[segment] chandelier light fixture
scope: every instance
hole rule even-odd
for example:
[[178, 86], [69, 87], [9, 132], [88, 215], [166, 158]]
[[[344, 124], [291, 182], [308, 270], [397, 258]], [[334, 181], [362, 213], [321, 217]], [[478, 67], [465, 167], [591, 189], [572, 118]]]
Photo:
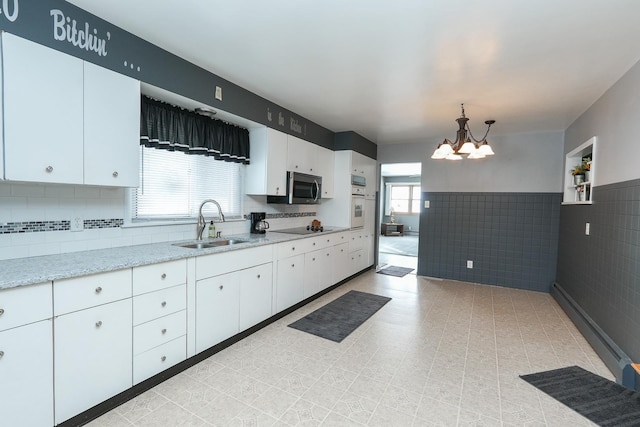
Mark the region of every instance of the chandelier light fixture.
[[486, 120], [487, 129], [484, 136], [478, 140], [472, 134], [468, 124], [469, 119], [465, 115], [464, 104], [461, 104], [461, 116], [456, 120], [459, 126], [456, 141], [452, 142], [445, 138], [443, 142], [439, 144], [431, 157], [433, 159], [462, 160], [466, 154], [468, 159], [479, 159], [491, 155], [495, 155], [486, 138], [489, 132], [490, 128], [495, 122], [495, 120]]

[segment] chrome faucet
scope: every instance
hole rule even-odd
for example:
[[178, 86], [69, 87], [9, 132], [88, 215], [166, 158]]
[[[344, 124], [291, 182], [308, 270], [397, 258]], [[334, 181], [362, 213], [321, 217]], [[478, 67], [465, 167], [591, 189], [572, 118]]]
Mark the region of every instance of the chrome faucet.
[[206, 226], [206, 222], [202, 212], [204, 205], [208, 203], [212, 203], [216, 205], [218, 209], [218, 215], [221, 222], [225, 222], [225, 218], [223, 214], [220, 206], [218, 202], [212, 199], [205, 199], [201, 204], [199, 208], [199, 214], [197, 226], [197, 231], [196, 240], [202, 240], [203, 232]]

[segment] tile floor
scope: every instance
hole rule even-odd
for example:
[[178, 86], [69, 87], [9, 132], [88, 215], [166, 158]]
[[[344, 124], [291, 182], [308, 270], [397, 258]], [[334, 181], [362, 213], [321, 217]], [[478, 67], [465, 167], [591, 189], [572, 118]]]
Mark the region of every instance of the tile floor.
[[[573, 426], [592, 425], [588, 421], [518, 378], [521, 374], [562, 367], [574, 364], [611, 379], [612, 375], [552, 298], [546, 294], [458, 282], [430, 280], [411, 274], [399, 279], [369, 271], [328, 294], [93, 421], [90, 426], [462, 426]], [[335, 343], [290, 328], [286, 325], [351, 289], [356, 289], [394, 298], [363, 325], [341, 343]]]

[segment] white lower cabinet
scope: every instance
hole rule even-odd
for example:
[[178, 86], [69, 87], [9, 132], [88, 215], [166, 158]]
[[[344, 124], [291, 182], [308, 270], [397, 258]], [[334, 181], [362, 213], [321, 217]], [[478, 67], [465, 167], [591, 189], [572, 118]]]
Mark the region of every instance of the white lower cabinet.
[[196, 351], [200, 352], [238, 333], [239, 329], [240, 287], [239, 288], [240, 272], [233, 272], [201, 280], [196, 283]]
[[349, 242], [345, 242], [335, 246], [334, 249], [334, 256], [333, 281], [334, 284], [339, 282], [350, 276], [350, 271], [351, 259], [349, 253]]
[[132, 386], [132, 302], [130, 298], [59, 316], [54, 319], [55, 422], [60, 423], [125, 390]]
[[272, 315], [273, 277], [273, 263], [268, 263], [241, 271], [240, 280], [239, 331], [247, 329], [268, 318]]
[[276, 312], [279, 312], [294, 305], [304, 299], [304, 291], [303, 287], [304, 279], [304, 275], [305, 253], [294, 256], [278, 260], [277, 265], [276, 307]]
[[304, 298], [307, 298], [327, 288], [333, 284], [333, 274], [332, 274], [334, 258], [334, 247], [328, 247], [323, 249], [318, 250], [305, 254], [305, 261], [304, 286]]
[[53, 359], [52, 324], [51, 320], [45, 320], [0, 332], [0, 424], [8, 426], [54, 426], [53, 405]]

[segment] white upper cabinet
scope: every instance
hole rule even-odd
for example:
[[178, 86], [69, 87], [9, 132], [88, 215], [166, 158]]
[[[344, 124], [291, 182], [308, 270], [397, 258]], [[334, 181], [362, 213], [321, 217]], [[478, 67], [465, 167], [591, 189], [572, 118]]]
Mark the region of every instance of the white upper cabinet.
[[5, 178], [11, 180], [81, 184], [83, 179], [83, 61], [40, 45], [3, 32], [2, 37], [3, 71]]
[[84, 62], [84, 183], [93, 185], [131, 187], [137, 187], [139, 183], [140, 88], [139, 81], [90, 63]]
[[251, 162], [245, 169], [245, 188], [247, 194], [256, 195], [268, 195], [281, 196], [286, 195], [287, 149], [287, 134], [266, 127], [264, 128], [254, 129], [250, 131], [250, 138]]
[[322, 198], [333, 198], [334, 194], [334, 151], [315, 145], [316, 155], [315, 157], [318, 163], [318, 175], [322, 177]]
[[288, 139], [287, 162], [288, 170], [313, 175], [318, 175], [317, 165], [317, 161], [315, 157], [315, 149], [316, 145], [296, 137], [287, 134]]
[[2, 77], [4, 142], [4, 178], [8, 180], [51, 183], [103, 185], [108, 186], [138, 186], [138, 159], [140, 103], [139, 82], [130, 78], [5, 32], [2, 36], [2, 51], [3, 73]]

